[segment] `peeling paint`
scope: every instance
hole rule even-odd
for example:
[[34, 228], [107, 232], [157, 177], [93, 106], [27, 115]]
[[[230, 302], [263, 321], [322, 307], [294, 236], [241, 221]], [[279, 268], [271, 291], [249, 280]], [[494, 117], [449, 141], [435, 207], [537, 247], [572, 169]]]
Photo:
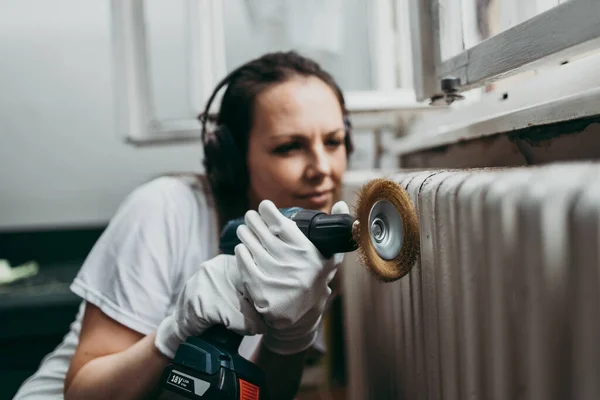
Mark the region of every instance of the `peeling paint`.
[[577, 134], [582, 132], [592, 125], [600, 125], [600, 117], [597, 116], [578, 120], [567, 121], [559, 123], [540, 126], [534, 126], [517, 131], [508, 134], [510, 140], [520, 141], [524, 141], [533, 146], [543, 146], [547, 145], [547, 142], [561, 137], [567, 135]]
[[483, 136], [475, 138], [462, 138], [456, 142], [423, 151], [401, 155], [401, 167], [416, 167], [455, 168], [520, 165], [530, 165], [561, 160], [600, 159], [600, 127], [600, 115], [596, 116], [543, 125], [538, 125], [491, 136]]

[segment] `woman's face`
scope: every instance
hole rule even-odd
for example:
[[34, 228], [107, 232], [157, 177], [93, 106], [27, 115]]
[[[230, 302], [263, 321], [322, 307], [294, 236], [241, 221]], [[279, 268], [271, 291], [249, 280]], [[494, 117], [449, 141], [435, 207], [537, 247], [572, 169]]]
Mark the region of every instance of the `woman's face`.
[[261, 200], [270, 199], [279, 208], [296, 206], [308, 209], [321, 210], [329, 213], [334, 202], [336, 193], [347, 165], [344, 141], [345, 133], [342, 111], [336, 95], [328, 85], [318, 78], [297, 76], [285, 82], [271, 86], [258, 95], [255, 102], [252, 129], [250, 133], [248, 147], [248, 162], [250, 181], [250, 199], [252, 208], [256, 208]]

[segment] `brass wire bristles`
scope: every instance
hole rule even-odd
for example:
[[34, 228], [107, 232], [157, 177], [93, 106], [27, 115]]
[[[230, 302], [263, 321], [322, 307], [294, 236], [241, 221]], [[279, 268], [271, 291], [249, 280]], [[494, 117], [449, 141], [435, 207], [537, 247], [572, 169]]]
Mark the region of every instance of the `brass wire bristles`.
[[[418, 218], [410, 197], [404, 188], [396, 182], [379, 178], [370, 181], [361, 187], [358, 193], [355, 213], [358, 223], [355, 232], [360, 262], [379, 279], [386, 282], [397, 280], [410, 272], [419, 255], [420, 249]], [[375, 209], [379, 210], [380, 219], [373, 213]], [[381, 213], [382, 205], [386, 206]]]

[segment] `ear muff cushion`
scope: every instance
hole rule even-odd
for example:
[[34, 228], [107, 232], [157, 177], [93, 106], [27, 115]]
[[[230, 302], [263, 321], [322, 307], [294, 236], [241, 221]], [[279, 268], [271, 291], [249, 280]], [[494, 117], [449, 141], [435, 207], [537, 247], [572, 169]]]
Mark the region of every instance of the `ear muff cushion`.
[[352, 130], [352, 125], [350, 120], [348, 116], [344, 116], [343, 120], [344, 124], [345, 131], [347, 135], [350, 135]]
[[350, 120], [348, 116], [344, 116], [345, 138], [345, 144], [347, 152], [347, 157], [351, 157], [350, 156], [354, 149], [352, 138], [351, 133], [352, 135], [352, 125]]
[[224, 125], [219, 125], [208, 137], [204, 146], [205, 156], [207, 162], [207, 166], [210, 166], [210, 171], [220, 182], [227, 183], [227, 186], [233, 186], [237, 180], [241, 179], [242, 166], [243, 159], [239, 153], [234, 139], [229, 128]]

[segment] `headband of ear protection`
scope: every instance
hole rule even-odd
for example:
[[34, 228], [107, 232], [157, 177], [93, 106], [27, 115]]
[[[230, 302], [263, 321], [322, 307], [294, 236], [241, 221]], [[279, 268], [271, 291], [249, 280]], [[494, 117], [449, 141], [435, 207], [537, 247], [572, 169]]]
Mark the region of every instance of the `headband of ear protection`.
[[231, 72], [219, 82], [209, 98], [204, 111], [199, 117], [202, 127], [201, 133], [204, 150], [204, 155], [205, 159], [204, 163], [206, 170], [221, 187], [226, 190], [230, 190], [239, 185], [244, 170], [234, 137], [226, 125], [220, 124], [211, 129], [207, 128], [207, 124], [210, 119], [209, 113], [211, 105], [219, 91], [233, 80], [245, 67], [241, 66]]
[[[239, 187], [242, 180], [245, 175], [245, 155], [240, 154], [233, 133], [227, 125], [223, 124], [219, 124], [212, 129], [207, 129], [207, 123], [210, 119], [209, 112], [211, 105], [219, 91], [225, 86], [230, 83], [242, 72], [249, 66], [243, 65], [231, 72], [219, 82], [208, 101], [204, 111], [199, 117], [202, 127], [202, 140], [204, 148], [205, 159], [204, 164], [208, 172], [212, 174], [215, 180], [219, 182], [225, 187], [234, 190]], [[345, 143], [347, 149], [349, 148], [350, 136], [352, 128], [350, 120], [347, 115], [344, 115]]]

